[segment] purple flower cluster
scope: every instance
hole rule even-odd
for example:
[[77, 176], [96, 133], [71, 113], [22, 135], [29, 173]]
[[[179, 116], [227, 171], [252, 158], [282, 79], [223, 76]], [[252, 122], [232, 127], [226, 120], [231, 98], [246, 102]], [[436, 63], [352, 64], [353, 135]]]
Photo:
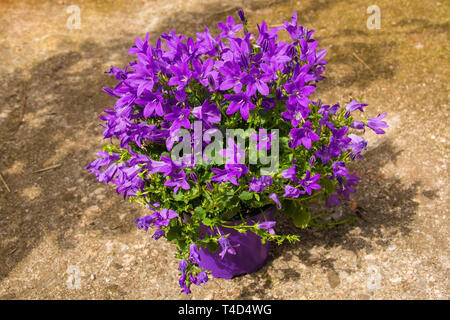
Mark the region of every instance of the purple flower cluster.
[[196, 264], [200, 263], [200, 257], [197, 245], [193, 242], [189, 247], [189, 262], [187, 260], [183, 259], [180, 260], [178, 270], [182, 273], [179, 279], [179, 284], [182, 289], [181, 292], [187, 293], [191, 293], [190, 286], [192, 284], [198, 285], [205, 284], [208, 280], [208, 276], [206, 272], [202, 271], [197, 274], [193, 272], [188, 270], [189, 263], [190, 262]]
[[[101, 182], [111, 181], [117, 185], [118, 193], [133, 197], [144, 186], [137, 174], [144, 169], [149, 169], [151, 173], [162, 172], [170, 178], [164, 184], [174, 189], [175, 194], [180, 188], [186, 190], [190, 188], [189, 180], [182, 167], [173, 166], [161, 155], [161, 161], [156, 161], [143, 154], [134, 154], [130, 143], [139, 147], [149, 143], [165, 144], [168, 152], [178, 140], [174, 137], [180, 128], [191, 129], [190, 120], [201, 120], [204, 128], [210, 129], [221, 122], [222, 114], [219, 107], [225, 105], [227, 115], [240, 114], [244, 120], [248, 120], [259, 99], [265, 105], [270, 104], [276, 94], [276, 83], [283, 75], [292, 73], [292, 78], [283, 85], [287, 96], [278, 97], [286, 103], [287, 110], [281, 115], [295, 127], [309, 115], [310, 96], [315, 90], [315, 86], [310, 84], [323, 78], [325, 50], [316, 50], [318, 42], [312, 39], [313, 32], [297, 25], [296, 13], [290, 23], [285, 22], [284, 26], [269, 30], [265, 22], [258, 26], [259, 36], [247, 32], [242, 39], [236, 35], [243, 28], [242, 24], [236, 24], [232, 17], [227, 17], [227, 22], [217, 24], [221, 32], [217, 37], [213, 37], [207, 27], [193, 39], [172, 32], [162, 34], [154, 46], [149, 43], [149, 34], [143, 39], [137, 38], [135, 44], [128, 52], [137, 56], [138, 60], [131, 63], [123, 69], [112, 67], [109, 72], [115, 76], [119, 83], [112, 89], [104, 87], [104, 91], [117, 99], [114, 108], [106, 110], [100, 117], [104, 123], [104, 138], [119, 138], [121, 148], [128, 148], [133, 158], [119, 166], [110, 165], [110, 156], [89, 166], [91, 173], [95, 173]], [[237, 183], [249, 171], [245, 165], [231, 165], [221, 169], [212, 169], [217, 175], [211, 181]], [[305, 122], [302, 127], [292, 129], [292, 149], [301, 144], [308, 148], [319, 137], [310, 129], [309, 122]], [[190, 101], [189, 96], [194, 82], [210, 93], [221, 92], [225, 100], [219, 105], [207, 98], [199, 105]], [[277, 40], [277, 32], [281, 29], [287, 29], [294, 43], [287, 43]], [[296, 60], [298, 46], [301, 50], [300, 60]], [[107, 167], [105, 171], [100, 172], [100, 167]], [[130, 166], [130, 162], [143, 165]], [[115, 174], [122, 177], [114, 179]], [[265, 144], [270, 149], [270, 142]]]
[[[235, 192], [247, 192], [237, 200], [252, 199], [254, 209], [274, 202], [281, 209], [284, 202], [323, 192], [328, 205], [339, 204], [353, 193], [359, 178], [349, 172], [346, 163], [361, 157], [361, 152], [366, 149], [367, 141], [350, 131], [368, 128], [381, 135], [388, 126], [384, 120], [386, 113], [360, 121], [353, 120], [352, 115], [357, 110], [363, 113], [366, 105], [355, 100], [351, 101], [342, 109], [339, 104], [330, 106], [312, 98], [318, 82], [324, 78], [326, 50], [318, 50], [318, 41], [312, 39], [314, 32], [298, 24], [297, 14], [280, 26], [272, 29], [264, 22], [257, 26], [257, 33], [248, 32], [245, 14], [241, 9], [238, 13], [240, 23], [229, 16], [224, 23], [218, 23], [219, 34], [214, 37], [207, 27], [193, 38], [178, 34], [173, 30], [160, 36], [153, 45], [149, 41], [149, 33], [144, 39], [138, 38], [128, 53], [137, 57], [123, 69], [112, 67], [108, 72], [118, 80], [114, 88], [103, 88], [104, 92], [115, 98], [114, 106], [106, 110], [100, 117], [103, 122], [103, 137], [111, 141], [86, 168], [101, 182], [115, 184], [117, 194], [140, 199], [153, 213], [136, 219], [137, 227], [144, 230], [155, 226], [154, 240], [167, 235], [173, 225], [187, 234], [196, 228], [182, 229], [187, 223], [181, 218], [197, 209], [189, 201], [195, 198], [198, 206], [213, 210], [218, 206], [213, 194], [225, 185], [227, 195], [239, 197]], [[255, 171], [261, 167], [246, 163], [246, 147], [231, 139], [227, 141], [227, 148], [218, 153], [226, 159], [225, 164], [197, 166], [193, 154], [184, 154], [182, 162], [172, 160], [170, 154], [182, 139], [180, 133], [187, 132], [188, 137], [195, 138], [195, 122], [200, 124], [202, 137], [214, 132], [223, 132], [227, 127], [260, 130], [248, 138], [256, 142], [256, 152], [274, 151], [273, 140], [284, 139], [280, 145], [280, 164], [278, 172], [263, 174]], [[182, 273], [179, 284], [184, 292], [190, 292], [190, 284], [202, 284], [208, 280], [207, 273], [192, 271], [191, 266], [199, 264], [198, 239], [193, 236], [188, 250], [185, 242], [179, 269]], [[217, 240], [221, 248], [220, 256], [235, 254], [237, 245], [231, 244], [225, 236]], [[191, 138], [191, 149], [203, 151], [212, 143], [211, 139], [202, 139], [200, 145]], [[275, 221], [260, 223], [259, 228], [274, 236]], [[284, 42], [278, 39], [278, 32], [287, 32], [292, 41]], [[336, 187], [333, 191], [325, 190], [325, 183], [331, 180]], [[266, 131], [280, 128], [280, 136]], [[207, 199], [199, 190], [212, 194]], [[112, 145], [113, 140], [118, 140], [118, 146]]]
[[177, 217], [178, 217], [178, 213], [172, 210], [164, 209], [159, 210], [161, 211], [157, 211], [153, 209], [155, 211], [151, 214], [140, 218], [135, 218], [136, 223], [139, 229], [143, 229], [147, 232], [148, 228], [153, 226], [158, 228], [162, 226], [168, 226], [171, 220]]

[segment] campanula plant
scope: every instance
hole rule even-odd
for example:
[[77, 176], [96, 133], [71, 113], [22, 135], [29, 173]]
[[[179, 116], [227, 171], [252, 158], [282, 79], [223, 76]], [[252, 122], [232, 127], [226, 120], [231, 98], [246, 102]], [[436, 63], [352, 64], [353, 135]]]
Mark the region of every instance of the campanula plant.
[[[206, 27], [194, 39], [178, 34], [173, 30], [160, 36], [152, 46], [148, 35], [143, 39], [137, 38], [135, 44], [128, 52], [137, 58], [122, 69], [113, 66], [109, 71], [118, 81], [114, 88], [104, 88], [105, 92], [115, 98], [115, 104], [101, 115], [104, 138], [110, 141], [87, 168], [99, 181], [115, 185], [117, 194], [142, 204], [148, 211], [147, 215], [136, 218], [137, 227], [146, 231], [152, 228], [154, 240], [163, 237], [176, 244], [180, 275], [179, 284], [183, 292], [189, 293], [192, 285], [207, 283], [209, 271], [199, 267], [200, 261], [199, 249], [206, 247], [213, 251], [218, 250], [220, 257], [237, 254], [240, 246], [230, 241], [227, 233], [218, 232], [218, 228], [257, 233], [262, 242], [270, 241], [278, 243], [297, 240], [296, 235], [284, 235], [275, 233], [276, 219], [250, 224], [246, 218], [259, 213], [272, 206], [278, 207], [277, 214], [286, 214], [298, 228], [323, 225], [322, 221], [312, 217], [308, 205], [314, 201], [323, 201], [328, 205], [339, 205], [354, 192], [359, 178], [348, 170], [348, 163], [360, 158], [368, 143], [357, 134], [367, 127], [381, 135], [388, 126], [384, 120], [386, 114], [360, 121], [353, 120], [353, 112], [364, 112], [366, 105], [355, 99], [343, 106], [325, 104], [313, 97], [319, 82], [324, 79], [326, 50], [320, 50], [311, 30], [298, 25], [296, 12], [290, 21], [270, 30], [263, 21], [253, 33], [249, 31], [244, 13], [240, 9], [238, 23], [230, 15], [224, 23], [218, 23], [219, 33], [215, 38]], [[279, 32], [287, 32], [292, 40], [288, 43], [278, 40]], [[201, 233], [200, 228], [205, 226], [213, 232]]]

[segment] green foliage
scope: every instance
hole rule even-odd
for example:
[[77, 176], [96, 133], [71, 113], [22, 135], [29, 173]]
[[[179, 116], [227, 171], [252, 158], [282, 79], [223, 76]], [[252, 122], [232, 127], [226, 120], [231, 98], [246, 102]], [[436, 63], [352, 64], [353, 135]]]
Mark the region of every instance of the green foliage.
[[285, 201], [284, 210], [285, 214], [291, 217], [295, 226], [299, 228], [305, 228], [307, 227], [309, 223], [311, 218], [311, 214], [308, 208], [304, 205], [297, 201]]

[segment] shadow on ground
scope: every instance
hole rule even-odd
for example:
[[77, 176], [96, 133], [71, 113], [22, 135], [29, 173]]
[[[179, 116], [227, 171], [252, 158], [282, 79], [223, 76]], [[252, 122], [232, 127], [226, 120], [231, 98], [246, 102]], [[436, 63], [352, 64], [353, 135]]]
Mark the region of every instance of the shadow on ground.
[[[103, 86], [113, 87], [116, 82], [113, 76], [103, 74], [109, 66], [103, 65], [113, 56], [118, 56], [121, 61], [114, 61], [116, 66], [123, 67], [135, 57], [125, 53], [134, 43], [134, 38], [145, 36], [146, 29], [140, 34], [123, 33], [119, 39], [110, 40], [104, 45], [92, 39], [79, 43], [61, 42], [61, 52], [38, 63], [30, 70], [16, 69], [14, 73], [5, 76], [5, 81], [0, 84], [0, 94], [9, 110], [5, 124], [0, 132], [0, 165], [2, 173], [13, 192], [0, 192], [0, 255], [2, 259], [0, 266], [0, 282], [40, 243], [44, 236], [51, 232], [56, 232], [57, 242], [61, 249], [70, 249], [76, 247], [77, 235], [99, 232], [104, 235], [130, 232], [135, 228], [133, 219], [139, 215], [139, 205], [126, 202], [109, 187], [101, 184], [83, 168], [95, 158], [95, 152], [101, 150], [101, 129], [98, 115], [105, 109], [113, 104], [113, 99], [101, 91]], [[169, 15], [164, 16], [157, 29], [150, 32], [150, 38], [154, 40], [162, 33], [172, 29], [192, 37], [206, 25], [214, 31], [217, 21], [224, 21], [227, 15], [236, 13], [238, 8], [215, 1], [193, 11], [173, 12]], [[58, 168], [39, 173], [32, 172], [60, 163]], [[263, 1], [256, 5], [263, 6]]]
[[[339, 247], [354, 252], [356, 256], [361, 249], [370, 252], [375, 249], [374, 246], [389, 247], [390, 239], [397, 235], [406, 236], [411, 232], [410, 225], [418, 209], [418, 203], [413, 199], [418, 195], [419, 183], [414, 183], [409, 186], [403, 185], [399, 179], [392, 177], [385, 177], [380, 171], [389, 161], [395, 162], [401, 151], [396, 149], [388, 139], [382, 144], [366, 153], [354, 169], [361, 178], [354, 198], [358, 206], [352, 210], [348, 204], [335, 210], [327, 210], [332, 214], [341, 215], [341, 219], [354, 217], [359, 220], [355, 223], [338, 226], [330, 230], [314, 229], [310, 228], [301, 230], [294, 227], [289, 218], [279, 217], [277, 231], [281, 234], [297, 234], [301, 240], [295, 244], [286, 243], [280, 246], [274, 246], [266, 266], [251, 276], [253, 282], [241, 290], [240, 297], [244, 299], [254, 296], [265, 296], [266, 290], [272, 288], [273, 284], [267, 276], [267, 271], [275, 259], [282, 259], [282, 261], [290, 261], [295, 254], [302, 263], [309, 267], [322, 269], [324, 273], [334, 272], [334, 258], [312, 256], [311, 251], [314, 247], [321, 247], [327, 249]], [[279, 282], [292, 280], [299, 281], [310, 281], [301, 276], [297, 271], [287, 268], [283, 269]], [[435, 190], [429, 190], [422, 193], [428, 197], [435, 197]], [[358, 228], [360, 232], [351, 232]]]

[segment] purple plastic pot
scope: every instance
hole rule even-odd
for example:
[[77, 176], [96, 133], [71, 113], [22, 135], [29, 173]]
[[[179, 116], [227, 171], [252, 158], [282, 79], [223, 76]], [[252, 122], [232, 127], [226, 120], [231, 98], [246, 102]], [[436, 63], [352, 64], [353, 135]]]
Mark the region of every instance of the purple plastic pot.
[[[270, 248], [270, 242], [261, 243], [261, 237], [249, 231], [245, 233], [240, 233], [234, 229], [219, 227], [221, 234], [231, 234], [228, 238], [232, 245], [239, 244], [241, 245], [235, 248], [237, 255], [226, 254], [223, 259], [218, 255], [221, 251], [220, 247], [216, 252], [212, 252], [207, 248], [202, 248], [199, 250], [200, 256], [200, 267], [210, 271], [213, 276], [217, 278], [221, 278], [230, 279], [235, 276], [243, 274], [250, 274], [255, 272], [263, 266], [269, 254]], [[273, 215], [275, 211], [275, 206], [260, 214], [246, 219], [248, 224], [254, 224], [258, 222], [269, 221], [273, 220]], [[212, 233], [211, 229], [201, 224], [200, 231], [205, 233], [207, 232]], [[240, 223], [239, 221], [234, 222], [229, 223], [233, 225]]]

